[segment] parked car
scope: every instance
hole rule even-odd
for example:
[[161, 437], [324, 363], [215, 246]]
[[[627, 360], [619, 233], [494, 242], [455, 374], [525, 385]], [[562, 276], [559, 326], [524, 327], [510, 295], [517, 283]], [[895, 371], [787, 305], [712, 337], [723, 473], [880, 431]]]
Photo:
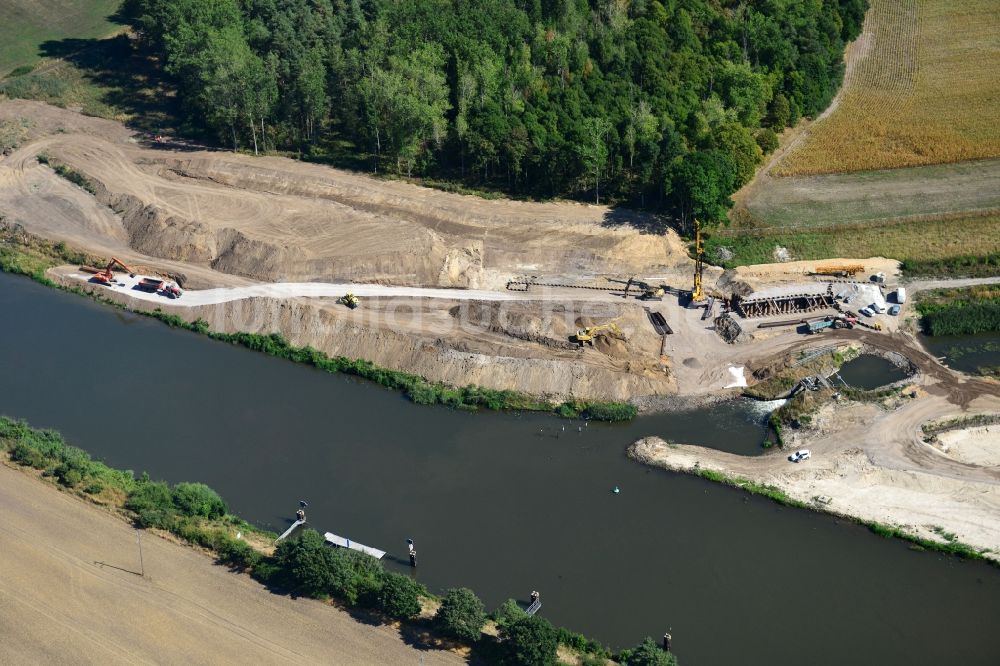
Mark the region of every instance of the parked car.
[[900, 305], [894, 305], [889, 308], [888, 313], [889, 315], [896, 316], [899, 314], [901, 308]]
[[869, 317], [873, 316], [873, 312], [868, 308], [870, 307], [866, 307], [859, 310], [860, 314]]
[[871, 276], [871, 281], [879, 284], [884, 283], [885, 279], [885, 272], [879, 272]]
[[883, 306], [876, 303], [872, 303], [868, 308], [875, 314], [882, 314], [886, 312], [886, 308]]
[[798, 462], [806, 460], [811, 458], [811, 451], [806, 449], [796, 451], [788, 457], [788, 460], [792, 462]]

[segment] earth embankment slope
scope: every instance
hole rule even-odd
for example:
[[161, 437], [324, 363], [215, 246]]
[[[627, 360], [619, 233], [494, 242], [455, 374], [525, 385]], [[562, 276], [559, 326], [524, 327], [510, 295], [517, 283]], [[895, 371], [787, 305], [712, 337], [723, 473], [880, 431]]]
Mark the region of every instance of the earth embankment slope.
[[0, 529], [0, 564], [4, 573], [0, 581], [0, 633], [0, 663], [102, 663], [106, 664], [173, 663], [253, 664], [306, 663], [317, 664], [466, 663], [456, 654], [406, 644], [396, 628], [359, 623], [345, 612], [319, 602], [272, 594], [247, 576], [229, 574], [196, 551], [148, 534], [142, 537], [144, 577], [131, 572], [141, 572], [135, 531], [110, 514], [69, 497], [17, 470], [0, 465], [0, 505], [5, 517]]
[[221, 272], [264, 280], [378, 281], [395, 284], [462, 287], [497, 287], [517, 275], [641, 274], [686, 265], [687, 256], [677, 236], [641, 233], [637, 228], [658, 226], [655, 217], [578, 204], [488, 201], [274, 157], [259, 158], [143, 140], [116, 123], [82, 116], [34, 102], [10, 101], [0, 103], [0, 120], [31, 120], [28, 138], [2, 165], [6, 195], [0, 201], [10, 215], [30, 220], [41, 212], [27, 195], [46, 188], [34, 158], [42, 153], [82, 174], [92, 182], [98, 199], [121, 218], [121, 229], [113, 231], [91, 220], [80, 220], [92, 233], [110, 236], [90, 243], [126, 240], [129, 247], [148, 256], [212, 267]]
[[[23, 123], [29, 129], [18, 147], [0, 161], [0, 215], [32, 234], [106, 257], [117, 256], [146, 274], [184, 275], [184, 288], [243, 287], [275, 282], [367, 283], [505, 291], [506, 280], [532, 275], [548, 281], [614, 286], [604, 277], [655, 276], [677, 284], [689, 282], [691, 262], [676, 233], [645, 233], [658, 228], [656, 217], [570, 203], [531, 203], [456, 195], [274, 157], [253, 157], [146, 139], [115, 123], [32, 102], [0, 101], [0, 121]], [[591, 308], [580, 290], [568, 289], [560, 297], [542, 301], [529, 297], [500, 313], [482, 303], [464, 310], [446, 299], [366, 299], [356, 313], [337, 305], [334, 298], [258, 298], [206, 308], [162, 307], [190, 320], [200, 316], [220, 331], [280, 332], [294, 342], [452, 384], [516, 390], [559, 399], [620, 399], [672, 391], [675, 383], [659, 359], [659, 343], [638, 303], [618, 300]], [[628, 342], [608, 340], [586, 351], [568, 343], [577, 328], [614, 319], [628, 331]], [[62, 166], [82, 175], [92, 193], [58, 176], [51, 166]], [[157, 307], [114, 293], [131, 307]]]

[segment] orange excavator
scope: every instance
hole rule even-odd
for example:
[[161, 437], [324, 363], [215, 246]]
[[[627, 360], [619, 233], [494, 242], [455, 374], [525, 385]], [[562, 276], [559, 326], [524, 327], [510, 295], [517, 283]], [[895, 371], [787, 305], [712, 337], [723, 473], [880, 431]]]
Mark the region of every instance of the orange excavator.
[[94, 275], [94, 280], [103, 284], [108, 284], [114, 281], [114, 276], [113, 269], [118, 266], [134, 278], [136, 274], [131, 268], [126, 265], [120, 260], [116, 258], [112, 258], [105, 269], [97, 271]]

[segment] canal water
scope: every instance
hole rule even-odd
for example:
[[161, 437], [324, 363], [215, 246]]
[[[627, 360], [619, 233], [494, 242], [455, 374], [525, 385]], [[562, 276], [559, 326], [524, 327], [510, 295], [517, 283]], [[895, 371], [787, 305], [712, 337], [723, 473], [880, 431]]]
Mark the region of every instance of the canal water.
[[979, 368], [995, 368], [1000, 367], [1000, 333], [983, 333], [971, 335], [933, 336], [920, 335], [921, 340], [925, 347], [935, 356], [942, 357], [944, 362], [953, 369], [975, 375], [979, 374]]
[[863, 354], [842, 365], [839, 374], [849, 386], [869, 391], [890, 384], [908, 377], [906, 370], [895, 365], [885, 358], [872, 354]]
[[691, 413], [641, 418], [627, 425], [588, 424], [535, 414], [468, 413], [413, 405], [393, 392], [347, 377], [330, 375], [208, 339], [0, 273], [0, 412], [62, 431], [71, 442], [110, 464], [172, 481], [198, 480], [218, 489], [236, 513], [277, 531], [286, 526], [300, 499], [308, 500], [310, 524], [389, 551], [403, 570], [406, 537], [414, 538], [421, 559], [417, 577], [435, 593], [460, 584], [475, 589], [492, 609], [508, 596], [525, 601], [532, 589], [540, 590], [546, 618], [620, 648], [670, 630], [682, 664], [695, 664], [1000, 663], [1000, 571], [986, 565], [909, 549], [902, 542], [882, 539], [855, 525], [777, 504], [695, 478], [645, 467], [626, 458], [624, 449], [638, 436], [650, 434], [747, 453], [759, 452], [764, 414], [748, 403], [732, 403]]

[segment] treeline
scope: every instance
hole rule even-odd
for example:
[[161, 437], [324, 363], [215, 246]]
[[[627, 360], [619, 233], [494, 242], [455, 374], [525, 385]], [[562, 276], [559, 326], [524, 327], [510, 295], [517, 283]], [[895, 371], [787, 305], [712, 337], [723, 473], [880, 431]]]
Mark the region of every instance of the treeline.
[[[385, 570], [380, 561], [357, 551], [331, 548], [319, 533], [310, 529], [280, 543], [270, 556], [247, 542], [270, 543], [275, 537], [230, 514], [220, 495], [202, 483], [179, 483], [173, 486], [143, 476], [137, 479], [132, 472], [112, 469], [80, 449], [67, 445], [58, 432], [33, 428], [26, 423], [0, 416], [0, 451], [20, 465], [40, 470], [62, 487], [100, 498], [100, 502], [123, 509], [139, 527], [166, 530], [193, 544], [215, 551], [220, 562], [247, 573], [271, 588], [320, 599], [335, 597], [349, 606], [372, 610], [388, 618], [417, 622], [425, 601], [439, 601], [410, 576]], [[560, 644], [578, 650], [582, 664], [605, 664], [611, 653], [606, 647], [575, 632], [555, 627], [542, 617], [528, 615], [511, 599], [488, 616], [480, 598], [466, 588], [449, 589], [429, 625], [440, 633], [474, 646], [481, 657], [492, 663], [532, 666], [555, 665]], [[676, 659], [647, 638], [635, 648], [623, 650], [618, 661], [629, 666], [676, 666]], [[495, 622], [501, 642], [494, 640], [482, 632], [488, 618]], [[247, 536], [243, 539], [232, 536], [237, 530]]]
[[371, 170], [431, 176], [533, 196], [576, 196], [659, 208], [687, 223], [692, 216], [720, 220], [729, 204], [729, 195], [750, 178], [762, 155], [776, 147], [776, 132], [827, 107], [842, 79], [844, 43], [858, 35], [868, 0], [305, 0], [127, 0], [126, 13], [134, 17], [148, 51], [161, 56], [166, 73], [174, 79], [190, 127], [210, 130], [235, 148], [302, 150], [317, 156], [341, 149], [365, 160]]

